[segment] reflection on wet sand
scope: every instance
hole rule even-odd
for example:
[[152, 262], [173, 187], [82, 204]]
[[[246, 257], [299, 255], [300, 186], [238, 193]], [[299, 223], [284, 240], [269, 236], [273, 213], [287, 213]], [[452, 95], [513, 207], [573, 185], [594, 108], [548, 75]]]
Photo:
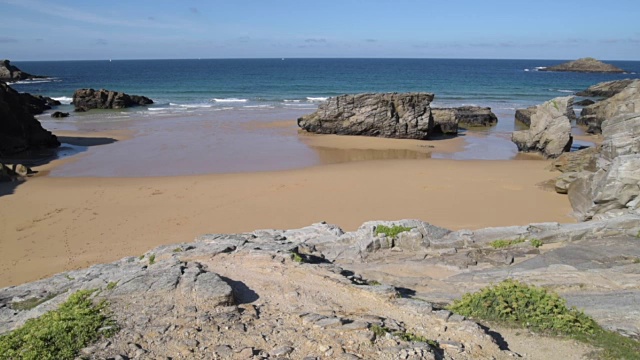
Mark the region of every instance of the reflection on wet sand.
[[427, 159], [431, 158], [431, 153], [405, 149], [349, 149], [311, 146], [310, 148], [316, 152], [319, 158], [320, 164], [332, 164], [359, 161], [384, 160], [405, 159]]

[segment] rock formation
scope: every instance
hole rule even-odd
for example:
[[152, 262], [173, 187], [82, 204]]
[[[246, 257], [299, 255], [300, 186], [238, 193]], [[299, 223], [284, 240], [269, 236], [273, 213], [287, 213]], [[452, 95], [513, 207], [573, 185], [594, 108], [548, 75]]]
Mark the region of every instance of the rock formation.
[[610, 64], [607, 64], [593, 58], [587, 57], [561, 64], [544, 68], [539, 69], [539, 71], [549, 71], [568, 72], [613, 73], [625, 73], [625, 71], [617, 67]]
[[38, 120], [34, 118], [33, 113], [34, 109], [31, 102], [32, 97], [28, 94], [20, 94], [9, 86], [4, 83], [0, 82], [0, 155], [4, 156], [33, 149], [44, 148], [54, 148], [60, 145], [55, 135], [43, 128]]
[[517, 109], [515, 113], [515, 119], [528, 127], [532, 126], [531, 125], [531, 116], [534, 111], [536, 107], [537, 106], [532, 106], [525, 109]]
[[31, 79], [37, 78], [41, 78], [44, 76], [32, 75], [22, 71], [15, 66], [10, 64], [10, 61], [5, 59], [6, 60], [0, 60], [0, 81], [8, 82]]
[[53, 118], [62, 118], [69, 117], [70, 114], [66, 112], [65, 112], [56, 111], [51, 114], [52, 119]]
[[596, 161], [596, 170], [578, 173], [578, 175], [573, 175], [573, 179], [564, 179], [569, 182], [568, 189], [569, 199], [574, 210], [574, 215], [579, 219], [584, 221], [594, 218], [604, 218], [629, 213], [640, 213], [640, 112], [623, 114], [607, 120], [603, 124], [603, 144]]
[[[83, 349], [80, 355], [90, 358], [259, 358], [432, 359], [507, 359], [522, 356], [498, 345], [492, 334], [503, 339], [494, 327], [491, 332], [464, 317], [443, 309], [444, 305], [466, 293], [508, 278], [550, 287], [568, 299], [569, 305], [578, 305], [604, 327], [636, 338], [640, 334], [637, 304], [640, 299], [640, 290], [629, 285], [635, 270], [632, 260], [640, 256], [635, 235], [640, 229], [640, 217], [628, 215], [606, 221], [572, 224], [545, 223], [497, 228], [451, 231], [418, 220], [374, 221], [363, 224], [358, 230], [346, 233], [336, 226], [322, 223], [291, 230], [261, 230], [240, 234], [211, 234], [199, 236], [194, 242], [160, 246], [139, 257], [128, 257], [116, 262], [63, 273], [31, 283], [0, 289], [0, 334], [16, 328], [28, 320], [56, 307], [75, 291], [81, 289], [101, 289], [96, 298], [107, 300], [121, 330], [114, 337]], [[380, 225], [412, 228], [393, 237], [375, 233]], [[519, 241], [516, 245], [496, 250], [489, 244], [498, 239]], [[554, 246], [541, 253], [530, 239]], [[531, 343], [537, 345], [553, 340], [534, 338]], [[435, 340], [431, 344], [419, 339]]]
[[90, 89], [79, 89], [74, 92], [72, 104], [75, 106], [75, 111], [86, 111], [92, 109], [119, 109], [137, 106], [141, 106], [153, 104], [153, 101], [147, 97], [135, 95], [129, 95], [122, 92], [118, 92], [102, 89], [98, 90]]
[[430, 104], [433, 99], [434, 95], [429, 93], [366, 93], [368, 94], [344, 95], [330, 98], [319, 106], [317, 112], [298, 118], [298, 126], [309, 132], [324, 134], [357, 135], [396, 138], [427, 139], [432, 133], [434, 125]]
[[434, 121], [434, 132], [454, 135], [458, 133], [458, 126], [475, 127], [486, 127], [495, 125], [498, 121], [497, 116], [493, 113], [489, 107], [467, 106], [461, 106], [463, 107], [449, 108], [431, 108]]
[[562, 97], [553, 99], [535, 107], [532, 111], [530, 130], [525, 130], [517, 131], [512, 134], [512, 140], [517, 146], [519, 151], [524, 152], [538, 152], [548, 158], [554, 158], [569, 150], [573, 139], [571, 135], [571, 122], [570, 117], [573, 112], [573, 96], [568, 97]]
[[575, 95], [585, 97], [599, 97], [608, 98], [613, 96], [620, 92], [630, 84], [633, 82], [633, 79], [625, 79], [623, 80], [617, 80], [599, 83], [591, 86], [587, 89], [579, 92]]
[[640, 111], [640, 80], [634, 80], [623, 89], [614, 95], [608, 98], [595, 103], [595, 104], [587, 106], [582, 109], [580, 118], [577, 120], [577, 124], [584, 125], [591, 128], [591, 132], [598, 133], [601, 131], [602, 123], [606, 120], [621, 114], [630, 113]]

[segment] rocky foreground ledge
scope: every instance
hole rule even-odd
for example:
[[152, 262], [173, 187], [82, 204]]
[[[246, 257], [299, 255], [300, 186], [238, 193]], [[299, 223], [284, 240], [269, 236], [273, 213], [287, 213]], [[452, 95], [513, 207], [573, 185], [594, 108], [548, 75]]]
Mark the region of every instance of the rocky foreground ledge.
[[[89, 358], [232, 358], [455, 359], [506, 359], [518, 356], [496, 341], [496, 334], [463, 317], [442, 309], [443, 305], [465, 293], [506, 278], [511, 278], [552, 288], [593, 317], [603, 326], [632, 337], [640, 335], [640, 277], [638, 273], [640, 217], [628, 215], [608, 220], [566, 225], [551, 223], [455, 232], [415, 220], [364, 223], [357, 231], [346, 233], [336, 226], [320, 223], [294, 230], [262, 230], [240, 234], [213, 234], [200, 236], [194, 242], [162, 246], [137, 257], [128, 257], [116, 262], [59, 274], [47, 279], [0, 290], [0, 334], [8, 331], [56, 307], [78, 289], [100, 289], [98, 298], [107, 300], [122, 330], [112, 338], [82, 350], [82, 355]], [[382, 225], [411, 228], [394, 236], [376, 235], [376, 229]], [[490, 245], [496, 240], [513, 244], [499, 250]], [[410, 340], [416, 337], [438, 341], [438, 346]], [[375, 330], [381, 327], [392, 332], [385, 335]]]

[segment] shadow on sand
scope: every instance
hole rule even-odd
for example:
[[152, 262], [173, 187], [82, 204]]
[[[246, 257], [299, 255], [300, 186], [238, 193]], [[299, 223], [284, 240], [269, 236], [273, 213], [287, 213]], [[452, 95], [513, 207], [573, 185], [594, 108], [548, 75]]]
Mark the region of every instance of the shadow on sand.
[[[40, 149], [32, 150], [8, 156], [0, 156], [0, 163], [8, 165], [21, 164], [31, 168], [45, 165], [53, 161], [85, 152], [92, 146], [108, 145], [114, 143], [119, 140], [108, 137], [83, 137], [61, 136], [57, 138], [61, 143], [60, 147], [53, 149]], [[17, 187], [27, 180], [23, 178], [18, 178], [10, 181], [2, 182], [0, 179], [0, 197], [10, 195], [14, 193]], [[31, 171], [26, 178], [40, 174], [39, 171]]]

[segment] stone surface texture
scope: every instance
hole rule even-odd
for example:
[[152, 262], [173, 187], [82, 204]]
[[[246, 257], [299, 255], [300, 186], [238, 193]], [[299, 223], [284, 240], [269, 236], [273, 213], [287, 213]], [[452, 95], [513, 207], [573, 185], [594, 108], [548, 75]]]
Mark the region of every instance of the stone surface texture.
[[463, 107], [449, 108], [432, 108], [432, 112], [434, 123], [435, 132], [439, 132], [443, 134], [456, 135], [458, 132], [458, 126], [469, 127], [486, 127], [495, 125], [498, 121], [497, 116], [493, 113], [489, 107], [467, 106], [461, 106]]
[[428, 93], [367, 93], [354, 95], [343, 95], [330, 98], [319, 106], [316, 112], [299, 118], [297, 122], [299, 127], [309, 132], [325, 134], [356, 135], [395, 138], [420, 139], [427, 139], [432, 133], [434, 125], [430, 104], [435, 95]]
[[532, 111], [530, 128], [526, 130], [515, 131], [512, 135], [512, 140], [517, 146], [519, 151], [524, 152], [537, 152], [548, 158], [554, 158], [559, 156], [564, 152], [569, 151], [573, 139], [571, 135], [571, 115], [573, 112], [573, 96], [568, 97], [562, 97], [553, 99], [535, 107]]
[[613, 96], [620, 92], [630, 84], [633, 82], [633, 79], [625, 79], [623, 80], [617, 80], [599, 83], [588, 88], [582, 91], [576, 93], [577, 96], [590, 97], [601, 97], [608, 98]]
[[76, 111], [86, 111], [92, 109], [119, 109], [137, 106], [141, 106], [153, 104], [152, 100], [146, 97], [137, 95], [129, 95], [124, 93], [102, 89], [98, 90], [90, 89], [79, 89], [74, 92], [73, 99], [73, 103]]
[[33, 97], [29, 94], [19, 93], [6, 84], [0, 81], [0, 156], [5, 156], [26, 151], [45, 148], [54, 148], [60, 145], [55, 135], [43, 128], [38, 120], [32, 115], [36, 112], [33, 105], [38, 98]]

